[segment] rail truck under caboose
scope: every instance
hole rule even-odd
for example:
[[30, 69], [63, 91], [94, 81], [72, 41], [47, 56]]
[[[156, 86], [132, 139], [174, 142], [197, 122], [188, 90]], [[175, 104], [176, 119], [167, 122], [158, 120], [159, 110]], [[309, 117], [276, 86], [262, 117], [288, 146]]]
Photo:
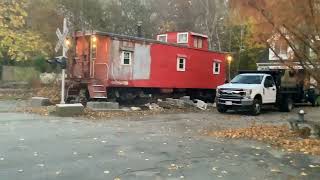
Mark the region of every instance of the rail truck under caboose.
[[91, 100], [98, 100], [102, 101], [115, 100], [129, 100], [140, 97], [147, 97], [166, 94], [173, 95], [187, 95], [196, 98], [208, 101], [214, 101], [217, 86], [222, 85], [226, 79], [226, 71], [227, 67], [226, 60], [227, 53], [210, 51], [208, 49], [208, 37], [201, 34], [190, 32], [173, 32], [157, 35], [157, 40], [126, 36], [109, 33], [92, 31], [88, 32], [78, 32], [74, 34], [74, 52], [68, 63], [67, 94], [67, 99], [81, 102]]

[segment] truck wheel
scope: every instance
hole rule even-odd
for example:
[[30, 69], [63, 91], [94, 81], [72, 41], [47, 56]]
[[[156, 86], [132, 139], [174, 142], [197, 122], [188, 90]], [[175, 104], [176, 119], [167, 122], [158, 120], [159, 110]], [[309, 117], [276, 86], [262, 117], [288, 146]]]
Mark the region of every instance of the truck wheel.
[[217, 109], [219, 113], [226, 113], [228, 109], [225, 105], [217, 105]]
[[293, 101], [291, 97], [287, 97], [283, 98], [283, 99], [281, 103], [280, 110], [283, 112], [291, 112], [293, 110], [294, 106]]
[[251, 108], [252, 108], [251, 110], [251, 114], [255, 116], [259, 115], [261, 114], [262, 104], [261, 100], [257, 99], [254, 99], [253, 104]]

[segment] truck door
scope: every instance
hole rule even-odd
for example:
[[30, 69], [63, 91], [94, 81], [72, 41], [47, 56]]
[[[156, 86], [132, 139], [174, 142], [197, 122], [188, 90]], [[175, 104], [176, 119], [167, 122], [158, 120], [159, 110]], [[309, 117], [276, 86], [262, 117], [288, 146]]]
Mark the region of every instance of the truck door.
[[276, 98], [277, 92], [276, 85], [272, 76], [267, 76], [265, 79], [264, 83], [263, 98], [263, 103], [274, 103], [276, 102]]

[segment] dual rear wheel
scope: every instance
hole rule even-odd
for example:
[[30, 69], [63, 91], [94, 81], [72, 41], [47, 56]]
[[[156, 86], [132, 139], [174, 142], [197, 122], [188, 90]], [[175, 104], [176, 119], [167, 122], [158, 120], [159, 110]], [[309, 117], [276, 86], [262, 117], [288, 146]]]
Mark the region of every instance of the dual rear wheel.
[[289, 96], [285, 97], [283, 97], [280, 103], [281, 103], [280, 106], [280, 111], [283, 112], [290, 112], [292, 111], [294, 107], [294, 103], [293, 99]]

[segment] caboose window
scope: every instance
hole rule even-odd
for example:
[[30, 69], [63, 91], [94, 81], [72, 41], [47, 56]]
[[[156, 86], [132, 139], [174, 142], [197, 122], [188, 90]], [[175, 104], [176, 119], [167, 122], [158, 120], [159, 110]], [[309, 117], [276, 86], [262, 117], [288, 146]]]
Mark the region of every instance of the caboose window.
[[123, 51], [122, 54], [122, 65], [131, 65], [132, 56], [132, 52], [128, 51]]
[[188, 43], [188, 33], [178, 33], [177, 38], [177, 43], [185, 44]]
[[177, 60], [177, 71], [185, 71], [186, 69], [186, 58], [179, 57]]
[[158, 35], [157, 40], [163, 42], [167, 42], [167, 34], [161, 34], [163, 35]]
[[194, 47], [197, 48], [202, 48], [203, 46], [203, 42], [202, 38], [198, 37], [194, 37]]
[[97, 37], [96, 36], [92, 36], [91, 39], [91, 60], [95, 60], [97, 55]]
[[221, 66], [220, 62], [213, 62], [213, 74], [217, 74], [215, 75], [220, 74], [220, 70]]

